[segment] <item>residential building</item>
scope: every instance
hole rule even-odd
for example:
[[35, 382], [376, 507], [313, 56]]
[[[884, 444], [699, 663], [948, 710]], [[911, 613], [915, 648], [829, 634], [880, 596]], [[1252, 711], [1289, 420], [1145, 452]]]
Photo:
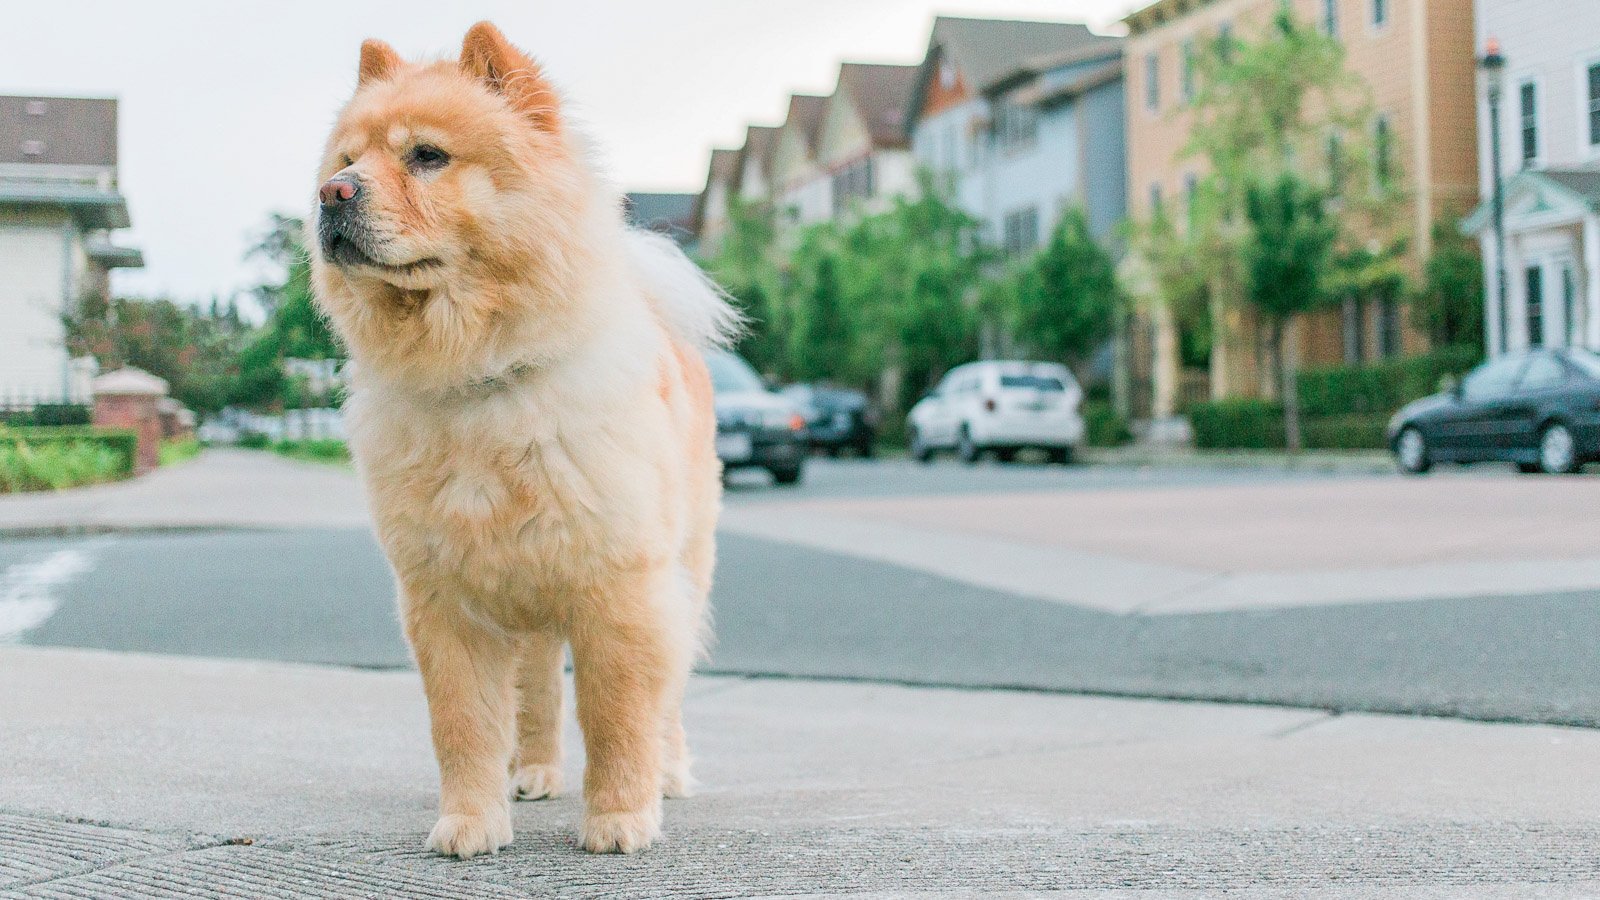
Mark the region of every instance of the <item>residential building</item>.
[[738, 186], [738, 150], [717, 148], [712, 150], [709, 162], [706, 182], [694, 206], [692, 217], [692, 228], [697, 238], [697, 245], [702, 254], [714, 253], [729, 226], [731, 203]]
[[919, 66], [910, 99], [912, 147], [918, 165], [928, 171], [960, 207], [984, 222], [988, 239], [1015, 254], [1025, 254], [1043, 243], [1068, 205], [1083, 206], [1095, 235], [1110, 240], [1126, 209], [1121, 38], [1094, 34], [1083, 24], [939, 17], [935, 22], [923, 63]]
[[[1147, 220], [1158, 206], [1180, 209], [1206, 170], [1205, 161], [1184, 156], [1194, 118], [1187, 106], [1196, 92], [1196, 54], [1223, 35], [1251, 41], [1261, 35], [1282, 5], [1336, 37], [1344, 45], [1347, 66], [1370, 91], [1374, 164], [1403, 188], [1406, 204], [1395, 228], [1410, 250], [1404, 264], [1415, 275], [1430, 252], [1433, 226], [1441, 217], [1466, 213], [1478, 197], [1472, 0], [1159, 0], [1129, 15], [1126, 46], [1129, 214]], [[1133, 329], [1134, 414], [1159, 418], [1170, 415], [1186, 393], [1192, 399], [1272, 394], [1263, 330], [1241, 303], [1212, 298], [1210, 347], [1207, 367], [1182, 375], [1172, 370], [1179, 362], [1161, 349], [1179, 346], [1174, 334], [1149, 334], [1149, 320]], [[1422, 351], [1427, 341], [1410, 323], [1400, 296], [1352, 297], [1341, 308], [1307, 317], [1298, 328], [1299, 358], [1304, 366], [1350, 363]]]
[[917, 67], [846, 62], [841, 66], [834, 93], [825, 101], [817, 142], [820, 177], [829, 179], [828, 193], [832, 204], [831, 217], [837, 218], [858, 212], [871, 214], [885, 210], [893, 197], [911, 192], [915, 187], [914, 167], [907, 131], [907, 104]]
[[775, 136], [770, 165], [770, 193], [779, 213], [778, 222], [792, 226], [802, 226], [825, 221], [833, 215], [832, 183], [818, 153], [818, 139], [827, 97], [797, 94], [791, 97], [786, 119]]
[[[1486, 336], [1491, 354], [1534, 346], [1585, 346], [1600, 351], [1600, 4], [1541, 0], [1477, 0], [1477, 47], [1495, 37], [1506, 60], [1500, 115], [1501, 176], [1504, 194], [1506, 304], [1502, 308], [1497, 287], [1500, 255], [1488, 202], [1483, 204], [1463, 226], [1479, 237], [1485, 266]], [[1486, 90], [1480, 95], [1479, 126], [1480, 192], [1490, 198], [1493, 178]]]
[[765, 202], [771, 199], [771, 170], [772, 152], [779, 130], [778, 126], [749, 125], [747, 129], [745, 142], [740, 151], [738, 186], [738, 195], [743, 202], [752, 203]]
[[666, 193], [630, 192], [625, 195], [625, 216], [631, 226], [668, 235], [685, 249], [692, 251], [695, 243], [694, 214], [699, 195], [690, 193]]
[[111, 232], [131, 225], [126, 203], [118, 188], [117, 104], [116, 100], [0, 95], [0, 403], [23, 405], [34, 402], [87, 401], [92, 369], [69, 359], [63, 318], [88, 294], [108, 295], [111, 269], [143, 266], [140, 251], [115, 244]]

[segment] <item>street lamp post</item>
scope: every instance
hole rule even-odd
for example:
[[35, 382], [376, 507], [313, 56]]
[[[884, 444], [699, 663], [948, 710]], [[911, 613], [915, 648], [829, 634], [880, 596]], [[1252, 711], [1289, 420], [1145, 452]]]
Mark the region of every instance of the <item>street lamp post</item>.
[[1505, 58], [1501, 53], [1498, 39], [1492, 37], [1487, 40], [1484, 54], [1478, 62], [1485, 75], [1490, 125], [1491, 163], [1491, 208], [1496, 250], [1495, 294], [1501, 351], [1506, 353], [1510, 348], [1508, 304], [1507, 300], [1506, 249], [1501, 154], [1500, 106], [1502, 94]]

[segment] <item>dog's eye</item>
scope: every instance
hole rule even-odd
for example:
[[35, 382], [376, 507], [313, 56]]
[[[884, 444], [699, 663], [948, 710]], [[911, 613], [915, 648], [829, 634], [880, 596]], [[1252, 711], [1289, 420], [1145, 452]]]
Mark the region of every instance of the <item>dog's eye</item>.
[[341, 168], [347, 168], [354, 165], [354, 161], [347, 153], [341, 156], [339, 161]]
[[410, 153], [408, 162], [412, 168], [423, 169], [440, 169], [448, 163], [450, 157], [444, 151], [432, 145], [422, 144], [413, 148]]

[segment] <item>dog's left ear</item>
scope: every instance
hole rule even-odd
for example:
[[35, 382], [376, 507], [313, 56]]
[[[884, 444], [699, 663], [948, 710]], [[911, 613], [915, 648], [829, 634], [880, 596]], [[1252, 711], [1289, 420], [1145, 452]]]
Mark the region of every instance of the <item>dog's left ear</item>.
[[483, 82], [494, 92], [501, 95], [539, 129], [553, 133], [559, 128], [559, 99], [554, 88], [545, 77], [542, 68], [527, 55], [508, 42], [502, 33], [491, 23], [484, 21], [473, 26], [464, 37], [460, 63], [464, 71]]

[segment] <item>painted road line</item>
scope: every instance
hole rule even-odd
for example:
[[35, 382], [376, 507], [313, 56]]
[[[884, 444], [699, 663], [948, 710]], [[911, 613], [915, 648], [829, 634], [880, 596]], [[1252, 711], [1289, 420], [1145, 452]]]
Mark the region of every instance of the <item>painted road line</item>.
[[15, 641], [28, 631], [44, 623], [60, 605], [59, 589], [92, 567], [94, 558], [88, 545], [55, 551], [37, 560], [13, 564], [0, 573], [0, 642]]

